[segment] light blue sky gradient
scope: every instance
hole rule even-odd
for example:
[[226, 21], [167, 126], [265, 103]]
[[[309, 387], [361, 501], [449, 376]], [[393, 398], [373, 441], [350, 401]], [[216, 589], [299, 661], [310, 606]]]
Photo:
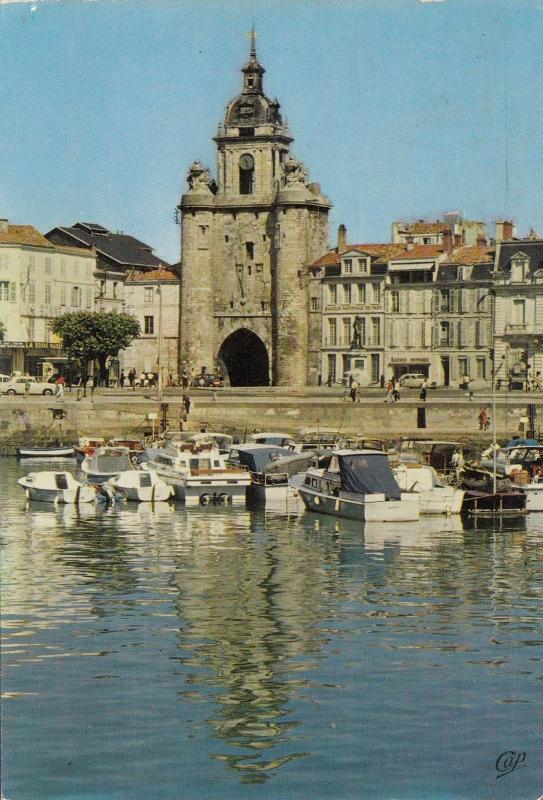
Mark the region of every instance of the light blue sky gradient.
[[63, 2], [0, 5], [0, 129], [0, 214], [13, 222], [32, 224], [44, 231], [84, 219], [130, 233], [152, 244], [158, 255], [172, 262], [179, 260], [179, 230], [172, 220], [189, 165], [196, 157], [215, 169], [214, 135], [227, 101], [241, 90], [240, 66], [248, 59], [248, 33], [254, 15], [259, 57], [266, 69], [266, 94], [278, 97], [295, 139], [293, 150], [333, 202], [331, 241], [340, 222], [347, 224], [349, 242], [387, 241], [393, 218], [436, 217], [444, 211], [462, 209], [468, 218], [491, 220], [504, 216], [516, 219], [521, 234], [534, 227], [543, 233], [543, 0], [446, 0], [436, 4], [412, 0], [360, 0], [356, 2], [207, 2], [200, 0], [106, 0]]

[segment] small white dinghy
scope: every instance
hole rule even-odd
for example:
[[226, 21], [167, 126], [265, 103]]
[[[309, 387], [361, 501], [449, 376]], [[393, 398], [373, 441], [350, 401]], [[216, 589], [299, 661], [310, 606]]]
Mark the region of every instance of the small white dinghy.
[[124, 495], [128, 500], [140, 502], [159, 502], [168, 500], [174, 493], [173, 487], [168, 484], [157, 476], [155, 472], [151, 471], [133, 470], [126, 470], [113, 477], [108, 480], [106, 485], [113, 487], [116, 491]]
[[43, 471], [30, 473], [18, 480], [18, 485], [25, 489], [26, 497], [31, 500], [54, 503], [75, 504], [93, 502], [96, 496], [94, 487], [82, 484], [75, 479], [71, 473], [66, 472]]

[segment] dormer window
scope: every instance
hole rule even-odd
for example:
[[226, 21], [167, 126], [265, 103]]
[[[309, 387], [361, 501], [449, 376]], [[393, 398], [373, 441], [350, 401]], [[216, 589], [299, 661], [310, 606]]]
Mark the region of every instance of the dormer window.
[[344, 259], [343, 264], [343, 272], [346, 274], [351, 274], [353, 270], [353, 264], [352, 259]]
[[240, 194], [248, 195], [254, 193], [254, 158], [249, 154], [245, 154], [240, 157], [239, 164], [239, 178]]
[[368, 259], [365, 257], [361, 258], [358, 258], [358, 269], [359, 273], [364, 274], [368, 272]]
[[528, 257], [523, 253], [518, 253], [513, 258], [511, 262], [511, 281], [517, 283], [525, 281], [528, 271]]

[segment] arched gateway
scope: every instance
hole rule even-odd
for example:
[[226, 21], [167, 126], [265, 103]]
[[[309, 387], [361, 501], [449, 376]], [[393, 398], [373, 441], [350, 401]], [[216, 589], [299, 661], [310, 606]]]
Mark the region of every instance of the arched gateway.
[[266, 347], [261, 339], [254, 333], [246, 329], [239, 329], [228, 336], [224, 341], [219, 351], [218, 360], [223, 363], [228, 375], [231, 386], [248, 386], [269, 385], [270, 381], [269, 374], [269, 359]]

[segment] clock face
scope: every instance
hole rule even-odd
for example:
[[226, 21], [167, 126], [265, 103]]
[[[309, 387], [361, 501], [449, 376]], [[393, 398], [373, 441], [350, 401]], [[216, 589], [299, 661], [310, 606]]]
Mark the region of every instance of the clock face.
[[240, 157], [240, 167], [244, 170], [248, 170], [252, 169], [254, 165], [254, 161], [251, 155], [247, 154]]
[[239, 115], [243, 117], [249, 117], [253, 115], [254, 110], [252, 105], [250, 104], [244, 104], [239, 107]]

